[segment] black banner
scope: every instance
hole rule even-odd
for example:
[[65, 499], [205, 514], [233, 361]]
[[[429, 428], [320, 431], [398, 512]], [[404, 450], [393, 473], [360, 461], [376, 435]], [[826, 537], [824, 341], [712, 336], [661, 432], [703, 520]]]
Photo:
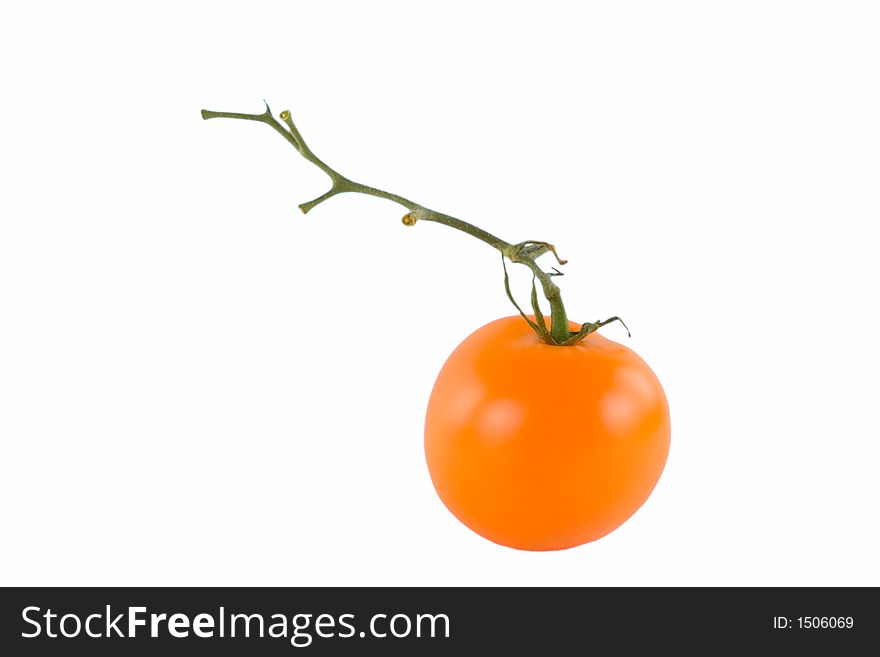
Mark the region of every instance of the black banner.
[[621, 654], [635, 654], [635, 650], [674, 651], [686, 648], [715, 653], [719, 648], [768, 651], [809, 648], [831, 654], [854, 654], [856, 647], [876, 646], [880, 637], [876, 589], [862, 588], [508, 588], [8, 588], [2, 590], [0, 655], [86, 654], [95, 655], [160, 654], [164, 656], [204, 654], [289, 655], [301, 653], [315, 655], [448, 655], [471, 649], [491, 649], [493, 654], [589, 654], [596, 648], [621, 650]]

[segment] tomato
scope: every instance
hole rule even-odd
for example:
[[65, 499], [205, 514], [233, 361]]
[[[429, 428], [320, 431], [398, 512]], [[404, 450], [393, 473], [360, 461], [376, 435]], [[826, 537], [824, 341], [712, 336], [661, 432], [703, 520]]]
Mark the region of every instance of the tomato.
[[545, 345], [520, 315], [493, 321], [467, 337], [448, 358], [437, 378], [428, 405], [425, 430], [425, 452], [431, 479], [441, 500], [458, 519], [480, 535], [502, 545], [525, 550], [555, 550], [573, 547], [602, 537], [621, 525], [643, 504], [654, 488], [666, 463], [670, 440], [670, 420], [667, 399], [657, 378], [647, 364], [631, 350], [594, 332], [574, 346]]
[[[597, 539], [619, 526], [645, 502], [661, 474], [668, 454], [670, 434], [669, 412], [664, 392], [650, 368], [634, 352], [597, 334], [594, 330], [620, 318], [580, 326], [568, 324], [575, 334], [569, 336], [563, 320], [533, 324], [513, 316], [489, 324], [469, 336], [447, 360], [433, 388], [426, 419], [425, 448], [430, 475], [441, 499], [460, 520], [481, 535], [503, 545], [530, 550], [564, 549]], [[399, 195], [357, 183], [324, 164], [307, 145], [286, 109], [277, 121], [267, 105], [262, 115], [202, 110], [202, 119], [227, 118], [264, 122], [284, 137], [302, 156], [330, 176], [332, 187], [320, 196], [299, 206], [304, 214], [339, 193], [358, 193], [390, 200], [406, 208], [402, 221], [408, 227], [425, 220], [454, 228], [496, 248], [502, 260], [527, 266], [533, 274], [532, 306], [540, 316], [537, 282], [551, 308], [551, 317], [567, 317], [558, 288], [535, 260], [545, 254], [552, 254], [559, 265], [565, 264], [551, 243], [531, 240], [511, 244], [472, 224], [414, 203]], [[512, 294], [505, 264], [505, 292], [519, 310]]]

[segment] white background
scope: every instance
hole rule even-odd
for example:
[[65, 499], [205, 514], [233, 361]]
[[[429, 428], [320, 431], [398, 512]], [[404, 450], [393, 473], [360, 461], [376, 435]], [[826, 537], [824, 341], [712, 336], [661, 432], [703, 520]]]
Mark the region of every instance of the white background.
[[[7, 584], [244, 585], [880, 585], [878, 381], [877, 227], [880, 216], [880, 13], [873, 2], [737, 2], [501, 3], [225, 3], [40, 3], [5, 5], [0, 16], [0, 176], [0, 527], [0, 582]], [[571, 318], [582, 321], [620, 314], [634, 331], [631, 341], [617, 324], [602, 331], [642, 354], [665, 384], [672, 412], [673, 442], [668, 466], [653, 496], [629, 522], [598, 542], [559, 553], [527, 553], [501, 548], [466, 529], [442, 506], [430, 483], [421, 446], [424, 410], [434, 378], [448, 354], [469, 332], [511, 310], [503, 293], [499, 258], [488, 246], [438, 225], [401, 226], [402, 209], [377, 198], [337, 196], [305, 217], [295, 207], [327, 190], [327, 180], [266, 125], [199, 118], [200, 108], [259, 113], [264, 97], [277, 113], [288, 107], [313, 149], [343, 173], [476, 223], [510, 241], [549, 239], [569, 261], [562, 284]], [[525, 300], [528, 279], [518, 271], [514, 286]]]

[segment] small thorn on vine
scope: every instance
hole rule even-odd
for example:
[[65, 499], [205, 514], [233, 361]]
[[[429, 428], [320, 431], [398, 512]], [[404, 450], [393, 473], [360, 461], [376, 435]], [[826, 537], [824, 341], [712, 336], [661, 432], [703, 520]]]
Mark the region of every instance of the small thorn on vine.
[[558, 276], [562, 276], [565, 274], [564, 273], [560, 271], [555, 267], [550, 268], [554, 271], [547, 274], [552, 277]]
[[412, 226], [416, 224], [417, 220], [415, 216], [411, 213], [408, 213], [402, 217], [402, 223], [406, 226]]

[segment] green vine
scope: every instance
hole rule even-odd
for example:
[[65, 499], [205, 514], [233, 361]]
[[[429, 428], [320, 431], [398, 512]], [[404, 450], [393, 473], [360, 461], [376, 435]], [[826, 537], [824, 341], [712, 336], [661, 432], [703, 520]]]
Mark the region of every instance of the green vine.
[[[509, 299], [544, 343], [566, 347], [575, 344], [599, 328], [615, 321], [623, 322], [617, 317], [581, 325], [580, 331], [571, 331], [559, 288], [552, 279], [561, 272], [547, 273], [535, 262], [541, 256], [550, 252], [561, 266], [567, 262], [559, 257], [551, 243], [531, 240], [513, 244], [505, 241], [488, 232], [460, 219], [427, 208], [396, 194], [358, 183], [345, 177], [318, 158], [305, 141], [294, 123], [288, 110], [282, 111], [279, 116], [282, 122], [276, 121], [267, 103], [263, 114], [251, 114], [202, 110], [202, 119], [225, 118], [262, 122], [280, 134], [307, 160], [327, 174], [331, 181], [331, 188], [321, 196], [298, 206], [305, 214], [321, 203], [340, 193], [360, 193], [390, 200], [408, 209], [402, 220], [406, 226], [413, 226], [419, 221], [429, 221], [445, 225], [466, 233], [497, 249], [502, 257], [505, 290]], [[530, 319], [519, 306], [511, 293], [505, 259], [529, 267], [532, 272], [531, 304], [535, 320]], [[551, 323], [548, 329], [538, 301], [536, 280], [551, 308]]]

